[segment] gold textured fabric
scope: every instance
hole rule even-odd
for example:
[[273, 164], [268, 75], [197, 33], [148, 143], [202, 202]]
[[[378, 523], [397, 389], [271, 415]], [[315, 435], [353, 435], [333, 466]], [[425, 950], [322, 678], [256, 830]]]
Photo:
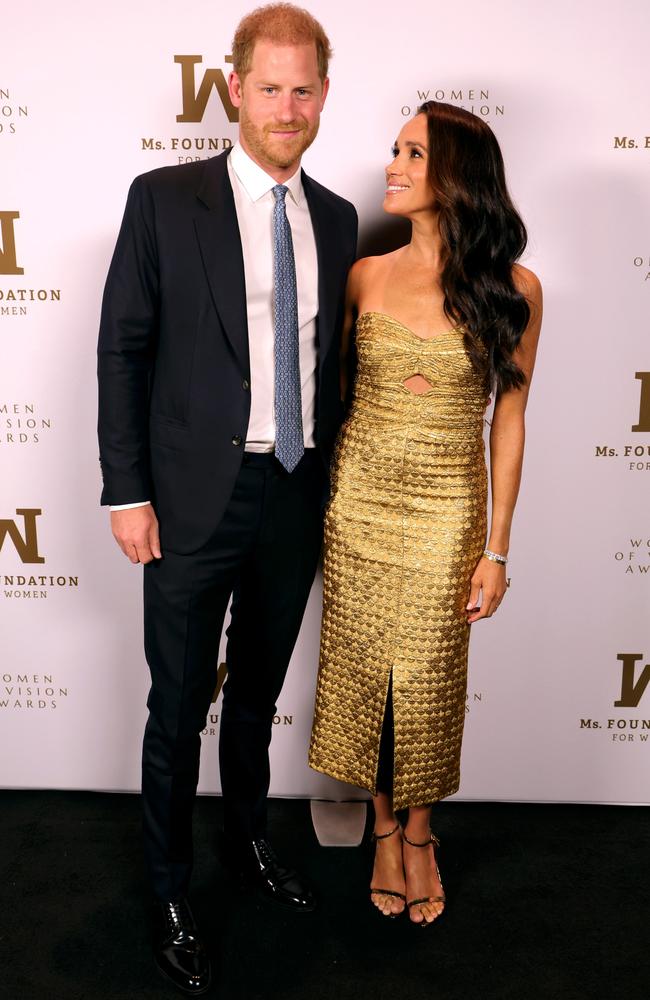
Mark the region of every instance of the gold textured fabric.
[[[309, 761], [312, 768], [376, 794], [379, 745], [391, 673], [394, 720], [394, 800], [396, 808], [430, 803], [455, 792], [459, 788], [460, 754], [465, 713], [469, 630], [465, 615], [470, 579], [485, 545], [487, 481], [482, 430], [487, 394], [465, 351], [462, 333], [458, 328], [425, 340], [395, 320], [380, 312], [364, 312], [356, 324], [358, 370], [351, 410], [338, 438], [333, 461], [331, 497], [325, 520], [324, 605], [318, 687]], [[403, 382], [420, 373], [432, 388], [417, 396]]]

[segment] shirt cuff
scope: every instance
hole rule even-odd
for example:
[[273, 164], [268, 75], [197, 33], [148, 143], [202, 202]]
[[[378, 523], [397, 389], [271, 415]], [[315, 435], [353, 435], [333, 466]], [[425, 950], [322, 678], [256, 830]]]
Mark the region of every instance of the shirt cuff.
[[129, 503], [120, 505], [110, 505], [110, 511], [116, 511], [136, 508], [148, 505], [151, 501], [144, 501], [140, 502]]

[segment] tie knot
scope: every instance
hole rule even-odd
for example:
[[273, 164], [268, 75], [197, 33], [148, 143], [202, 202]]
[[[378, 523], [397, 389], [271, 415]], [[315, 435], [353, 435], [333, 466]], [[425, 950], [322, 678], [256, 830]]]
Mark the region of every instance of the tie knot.
[[272, 190], [276, 200], [276, 202], [284, 202], [286, 195], [288, 191], [288, 186], [279, 184], [274, 186]]

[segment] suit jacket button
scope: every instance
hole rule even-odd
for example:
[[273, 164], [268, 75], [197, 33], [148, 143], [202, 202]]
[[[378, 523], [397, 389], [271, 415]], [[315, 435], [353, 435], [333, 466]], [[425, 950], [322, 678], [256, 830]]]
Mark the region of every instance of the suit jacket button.
[[248, 391], [250, 387], [248, 380], [244, 379], [242, 383], [242, 388], [246, 391]]
[[239, 435], [234, 435], [232, 438], [232, 443], [234, 446], [238, 446], [242, 444], [242, 437]]

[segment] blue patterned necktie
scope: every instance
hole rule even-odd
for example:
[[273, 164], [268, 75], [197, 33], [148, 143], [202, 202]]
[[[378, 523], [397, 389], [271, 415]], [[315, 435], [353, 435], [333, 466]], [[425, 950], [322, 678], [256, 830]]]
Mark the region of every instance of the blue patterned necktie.
[[304, 454], [304, 444], [299, 357], [299, 336], [296, 273], [291, 230], [286, 211], [285, 199], [289, 188], [283, 185], [276, 185], [273, 189], [275, 200], [273, 215], [274, 270], [274, 307], [275, 329], [274, 353], [275, 369], [275, 412], [276, 432], [275, 455], [288, 472], [292, 472]]

